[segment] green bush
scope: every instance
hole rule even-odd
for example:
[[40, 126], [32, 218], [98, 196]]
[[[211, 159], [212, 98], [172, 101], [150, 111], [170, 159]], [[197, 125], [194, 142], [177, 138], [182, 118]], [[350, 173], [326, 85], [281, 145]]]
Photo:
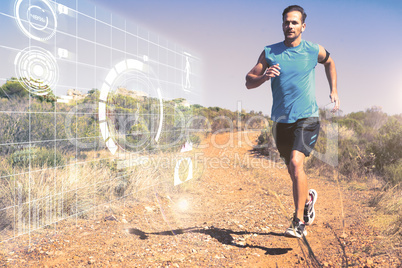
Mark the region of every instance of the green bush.
[[339, 152], [339, 172], [346, 177], [350, 179], [357, 179], [363, 177], [365, 177], [373, 172], [375, 168], [374, 162], [375, 158], [374, 154], [367, 152], [363, 146], [356, 145], [353, 141], [348, 140], [344, 141], [340, 141]]
[[23, 97], [27, 97], [29, 93], [28, 92], [21, 84], [19, 80], [16, 78], [12, 77], [12, 78], [8, 80], [5, 84], [0, 87], [0, 98], [8, 98], [8, 99], [12, 98]]
[[272, 133], [272, 129], [270, 125], [262, 130], [260, 135], [258, 136], [257, 141], [257, 145], [252, 149], [263, 155], [270, 156], [271, 159], [279, 159], [279, 153], [277, 149], [276, 148], [275, 142]]
[[30, 162], [34, 162], [33, 161], [36, 157], [36, 153], [37, 153], [39, 149], [37, 148], [28, 148], [30, 149], [25, 149], [17, 151], [16, 151], [9, 156], [8, 160], [9, 164], [13, 166], [14, 167], [28, 167]]
[[402, 123], [394, 117], [390, 117], [384, 125], [380, 128], [375, 140], [369, 145], [368, 151], [375, 155], [375, 163], [377, 171], [383, 172], [385, 167], [394, 164], [398, 162], [402, 159]]
[[358, 120], [351, 118], [342, 118], [337, 121], [337, 122], [339, 125], [340, 126], [344, 126], [355, 131], [359, 135], [363, 133], [364, 129], [363, 125]]
[[63, 166], [65, 163], [65, 159], [63, 155], [59, 152], [50, 149], [42, 148], [28, 148], [30, 149], [25, 149], [13, 152], [8, 158], [8, 161], [11, 166], [16, 167], [26, 168], [31, 164], [30, 166], [43, 168], [44, 167], [50, 167]]
[[190, 142], [194, 144], [196, 146], [200, 144], [201, 143], [201, 139], [200, 136], [192, 134], [191, 136], [190, 134]]
[[384, 167], [384, 180], [392, 185], [396, 185], [402, 183], [402, 161], [401, 161], [398, 163], [392, 164]]

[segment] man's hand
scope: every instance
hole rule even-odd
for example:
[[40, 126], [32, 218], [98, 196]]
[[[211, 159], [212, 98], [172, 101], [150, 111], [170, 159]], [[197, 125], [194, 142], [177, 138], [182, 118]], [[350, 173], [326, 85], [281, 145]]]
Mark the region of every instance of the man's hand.
[[275, 64], [277, 65], [270, 66], [266, 71], [264, 75], [266, 79], [266, 80], [270, 80], [269, 79], [280, 75], [280, 69], [279, 64]]
[[265, 58], [265, 51], [262, 51], [262, 52], [259, 57], [257, 64], [250, 70], [246, 76], [246, 86], [249, 90], [250, 89], [258, 87], [267, 81], [271, 78], [275, 77], [280, 75], [280, 69], [279, 64], [274, 65], [269, 67]]
[[335, 105], [331, 112], [334, 113], [339, 110], [340, 104], [340, 102], [337, 92], [332, 92], [330, 95], [331, 103], [335, 103]]

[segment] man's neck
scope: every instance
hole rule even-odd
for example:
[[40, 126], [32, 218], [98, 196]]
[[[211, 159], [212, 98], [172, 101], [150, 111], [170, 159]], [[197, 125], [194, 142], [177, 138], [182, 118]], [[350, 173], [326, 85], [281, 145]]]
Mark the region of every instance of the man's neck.
[[284, 44], [288, 47], [294, 47], [298, 46], [301, 42], [301, 41], [302, 40], [300, 36], [299, 38], [290, 40], [291, 39], [285, 39]]

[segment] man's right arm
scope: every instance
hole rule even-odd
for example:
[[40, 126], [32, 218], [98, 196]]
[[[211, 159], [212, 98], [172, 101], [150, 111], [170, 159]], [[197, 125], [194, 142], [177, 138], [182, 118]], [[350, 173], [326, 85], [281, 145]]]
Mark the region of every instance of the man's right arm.
[[262, 84], [267, 81], [271, 78], [279, 75], [280, 73], [280, 69], [279, 64], [274, 65], [269, 67], [265, 58], [265, 51], [263, 51], [260, 56], [256, 65], [250, 70], [246, 76], [246, 85], [247, 89], [250, 89], [258, 87]]

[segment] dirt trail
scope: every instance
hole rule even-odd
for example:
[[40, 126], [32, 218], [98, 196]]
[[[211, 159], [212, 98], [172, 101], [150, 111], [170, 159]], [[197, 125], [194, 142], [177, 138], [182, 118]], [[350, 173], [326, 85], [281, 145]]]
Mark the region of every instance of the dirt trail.
[[[308, 234], [305, 240], [285, 238], [282, 232], [288, 227], [293, 210], [290, 180], [281, 162], [276, 163], [252, 153], [252, 147], [245, 140], [245, 136], [253, 142], [259, 133], [219, 134], [212, 142], [222, 145], [227, 144], [233, 137], [233, 146], [209, 147], [199, 152], [198, 159], [205, 167], [202, 178], [188, 181], [181, 192], [174, 196], [155, 195], [155, 203], [126, 202], [108, 214], [99, 215], [94, 219], [81, 219], [61, 221], [56, 230], [46, 228], [29, 236], [23, 236], [1, 245], [0, 264], [7, 267], [288, 267], [400, 267], [401, 250], [391, 248], [384, 237], [367, 223], [374, 211], [366, 205], [372, 190], [353, 190], [344, 185], [339, 188], [336, 180], [309, 174], [309, 187], [318, 190], [318, 200], [316, 207], [317, 216], [313, 225], [308, 227]], [[180, 205], [180, 209], [172, 210], [169, 202]], [[340, 191], [342, 195], [343, 207], [341, 206]]]

